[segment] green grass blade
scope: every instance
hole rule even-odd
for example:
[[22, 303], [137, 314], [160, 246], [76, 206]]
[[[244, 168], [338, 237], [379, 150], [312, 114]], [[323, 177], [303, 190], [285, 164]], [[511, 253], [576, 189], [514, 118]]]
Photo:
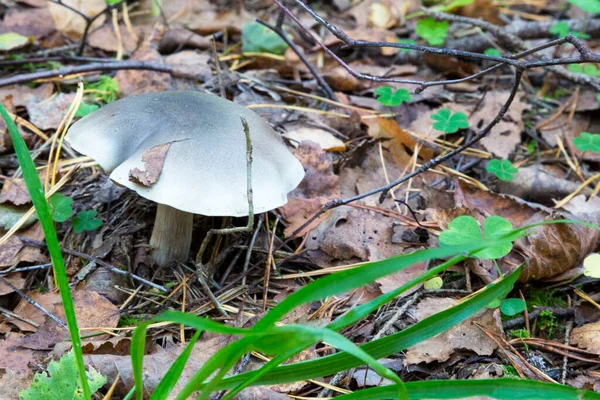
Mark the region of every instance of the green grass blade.
[[387, 293], [383, 294], [368, 302], [354, 308], [338, 318], [327, 326], [327, 328], [337, 331], [362, 319], [375, 310], [394, 299], [402, 293], [416, 285], [434, 277], [444, 271], [451, 266], [465, 259], [465, 256], [456, 256], [451, 259], [427, 271], [416, 278], [396, 289]]
[[[409, 347], [434, 336], [460, 323], [478, 312], [492, 301], [510, 290], [521, 272], [521, 267], [498, 282], [490, 285], [475, 295], [451, 308], [430, 317], [400, 332], [362, 345], [360, 348], [376, 359], [382, 358], [404, 350]], [[253, 383], [259, 385], [277, 384], [326, 376], [361, 365], [361, 361], [346, 353], [339, 353], [318, 359], [281, 366], [275, 369], [262, 378]], [[249, 372], [225, 379], [217, 389], [223, 389], [230, 388], [247, 379], [254, 372]]]
[[401, 270], [419, 262], [447, 257], [479, 250], [488, 246], [481, 243], [475, 243], [462, 246], [456, 246], [422, 250], [407, 254], [400, 255], [383, 260], [367, 263], [352, 269], [327, 276], [312, 282], [292, 294], [272, 309], [256, 324], [254, 329], [263, 329], [273, 325], [294, 308], [300, 305], [352, 290], [382, 277]]
[[249, 329], [232, 327], [224, 324], [212, 321], [207, 318], [198, 316], [191, 314], [178, 311], [166, 311], [152, 318], [149, 322], [172, 322], [194, 328], [198, 330], [207, 331], [215, 333], [234, 335], [262, 335], [262, 333], [256, 333]]
[[161, 381], [152, 394], [150, 400], [161, 400], [166, 399], [170, 392], [174, 388], [184, 369], [191, 353], [202, 331], [198, 330], [191, 339], [183, 352], [179, 356], [169, 369]]
[[24, 180], [42, 227], [50, 254], [56, 280], [58, 284], [73, 348], [78, 371], [80, 376], [81, 385], [84, 399], [92, 399], [86, 373], [82, 350], [81, 340], [65, 267], [58, 239], [40, 180], [35, 166], [25, 142], [2, 104], [0, 104], [0, 113], [8, 128], [23, 175]]
[[[494, 379], [490, 380], [455, 380], [410, 382], [406, 384], [410, 400], [434, 399], [438, 400], [453, 399], [463, 399], [478, 396], [485, 396], [500, 400], [529, 400], [533, 399], [556, 400], [600, 400], [600, 394], [566, 386], [529, 380], [507, 379]], [[394, 398], [396, 387], [392, 385], [367, 389], [336, 397], [340, 400], [381, 400]]]
[[143, 399], [143, 362], [145, 350], [146, 336], [147, 327], [151, 322], [146, 322], [137, 326], [132, 335], [130, 350], [136, 397], [138, 399]]

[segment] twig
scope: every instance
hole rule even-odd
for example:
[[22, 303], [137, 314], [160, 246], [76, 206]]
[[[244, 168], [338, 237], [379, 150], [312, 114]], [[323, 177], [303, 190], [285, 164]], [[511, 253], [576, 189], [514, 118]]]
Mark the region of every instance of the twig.
[[[94, 261], [100, 266], [107, 269], [116, 274], [123, 275], [166, 293], [168, 289], [162, 286], [149, 281], [130, 272], [119, 269], [106, 262], [99, 259], [92, 255], [68, 249], [61, 247], [61, 251], [64, 253], [85, 259], [89, 261]], [[38, 247], [47, 247], [44, 242], [27, 238], [26, 237], [18, 236], [19, 239], [26, 245]]]
[[0, 277], [0, 281], [4, 284], [9, 287], [23, 298], [30, 304], [39, 310], [66, 330], [68, 330], [67, 325], [55, 316], [48, 311], [34, 300], [25, 293], [17, 288], [10, 282], [1, 276]]
[[[529, 313], [529, 321], [536, 319], [542, 312], [546, 311], [550, 311], [555, 317], [563, 319], [573, 317], [575, 311], [571, 308], [558, 308], [544, 307], [540, 307]], [[503, 322], [503, 327], [505, 330], [512, 329], [517, 328], [515, 327], [523, 326], [525, 321], [524, 317], [519, 317]]]

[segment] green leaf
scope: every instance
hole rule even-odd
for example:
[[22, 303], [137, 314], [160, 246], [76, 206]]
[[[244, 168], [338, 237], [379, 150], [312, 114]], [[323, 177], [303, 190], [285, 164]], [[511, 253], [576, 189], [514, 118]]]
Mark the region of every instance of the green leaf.
[[448, 33], [448, 21], [436, 21], [432, 18], [427, 18], [417, 21], [415, 31], [417, 35], [428, 42], [428, 44], [432, 46], [443, 45]]
[[561, 38], [566, 37], [570, 30], [569, 26], [566, 22], [562, 21], [558, 22], [552, 26], [549, 32], [553, 34], [558, 36], [558, 38]]
[[441, 131], [445, 133], [455, 133], [461, 129], [465, 129], [469, 126], [466, 114], [459, 112], [452, 114], [451, 109], [443, 108], [431, 116], [431, 119], [434, 121], [433, 128], [437, 130]]
[[518, 168], [514, 167], [510, 161], [505, 159], [501, 160], [495, 159], [491, 159], [486, 167], [487, 171], [494, 174], [501, 180], [505, 181], [509, 181], [513, 180], [515, 176], [518, 172]]
[[502, 56], [500, 52], [497, 49], [493, 48], [487, 48], [484, 52], [484, 54], [489, 56], [500, 57]]
[[108, 5], [113, 5], [118, 4], [123, 0], [105, 0], [105, 3]]
[[282, 55], [289, 47], [287, 44], [279, 35], [260, 23], [253, 22], [243, 26], [242, 31], [242, 52], [261, 52]]
[[109, 76], [105, 75], [101, 75], [97, 82], [87, 83], [84, 86], [85, 89], [91, 91], [97, 101], [105, 103], [110, 103], [116, 100], [117, 96], [120, 92], [120, 88], [118, 82], [113, 78]]
[[65, 266], [59, 242], [39, 176], [26, 144], [2, 103], [0, 101], [0, 113], [6, 124], [22, 171], [24, 180], [42, 227], [53, 266], [55, 278], [58, 285], [70, 336], [81, 381], [84, 399], [91, 398], [88, 382], [85, 378], [85, 364], [83, 358], [81, 340], [78, 327]]
[[567, 66], [567, 69], [572, 72], [584, 74], [593, 77], [599, 77], [600, 75], [600, 70], [593, 64], [572, 64]]
[[578, 150], [582, 151], [587, 151], [600, 152], [600, 134], [594, 134], [586, 132], [581, 132], [580, 136], [573, 138], [573, 143]]
[[100, 107], [99, 106], [95, 104], [88, 104], [83, 101], [82, 101], [76, 113], [75, 114], [76, 117], [83, 117], [96, 110]]
[[600, 278], [600, 254], [596, 253], [591, 253], [583, 260], [584, 270], [583, 274], [588, 277], [593, 278]]
[[410, 101], [411, 97], [409, 91], [405, 89], [399, 89], [394, 92], [392, 88], [388, 86], [381, 86], [373, 92], [378, 96], [378, 102], [385, 106], [395, 107], [401, 105], [402, 103]]
[[[416, 45], [416, 43], [414, 40], [410, 39], [398, 39], [398, 43], [405, 44]], [[399, 51], [404, 52], [409, 52], [413, 50], [408, 49], [402, 49]]]
[[435, 277], [423, 283], [423, 288], [427, 290], [436, 290], [441, 289], [443, 285], [443, 281], [441, 277]]
[[0, 51], [9, 51], [17, 49], [25, 46], [31, 42], [30, 38], [17, 33], [11, 32], [7, 32], [9, 33], [0, 34]]
[[76, 233], [80, 233], [84, 231], [84, 230], [91, 231], [98, 228], [103, 224], [102, 220], [96, 217], [98, 213], [96, 210], [89, 210], [85, 211], [81, 211], [74, 217], [72, 221], [73, 231]]
[[566, 0], [570, 3], [575, 6], [580, 8], [586, 12], [594, 14], [599, 13], [600, 13], [600, 0]]
[[[431, 380], [408, 382], [406, 384], [410, 400], [433, 399], [443, 400], [488, 397], [492, 397], [497, 400], [529, 400], [533, 399], [556, 400], [600, 400], [600, 394], [567, 386], [530, 380], [501, 378], [497, 379], [443, 380]], [[393, 398], [395, 394], [395, 386], [389, 385], [361, 390], [337, 397], [336, 400], [387, 400]]]
[[519, 298], [508, 298], [510, 299], [505, 299], [501, 301], [500, 306], [500, 310], [504, 315], [509, 316], [513, 316], [520, 313], [524, 311], [526, 307], [525, 301]]
[[493, 241], [497, 243], [473, 254], [474, 256], [481, 259], [495, 259], [500, 258], [508, 254], [512, 248], [512, 241], [501, 239], [512, 230], [512, 226], [509, 221], [501, 217], [495, 216], [487, 217], [484, 223], [483, 236], [478, 223], [472, 216], [459, 216], [450, 222], [447, 229], [440, 234], [439, 239], [440, 244], [448, 246], [458, 246], [470, 243], [482, 242], [484, 243]]
[[[24, 400], [53, 400], [76, 399], [83, 399], [83, 392], [79, 382], [79, 375], [73, 353], [74, 352], [70, 351], [60, 358], [59, 362], [51, 361], [48, 367], [48, 373], [42, 372], [36, 374], [30, 387], [20, 392], [19, 399]], [[90, 366], [87, 375], [87, 380], [92, 394], [106, 383], [106, 378], [100, 374]]]
[[70, 218], [73, 214], [72, 203], [73, 205], [73, 199], [60, 193], [54, 193], [49, 199], [49, 205], [53, 220], [57, 222], [63, 222]]

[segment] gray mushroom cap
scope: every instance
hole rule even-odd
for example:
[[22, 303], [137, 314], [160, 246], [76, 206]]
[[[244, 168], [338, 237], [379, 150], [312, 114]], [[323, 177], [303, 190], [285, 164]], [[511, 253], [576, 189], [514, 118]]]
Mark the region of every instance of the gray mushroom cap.
[[[105, 106], [81, 119], [70, 128], [65, 139], [73, 149], [94, 159], [110, 176], [112, 180], [135, 191], [147, 199], [191, 213], [212, 216], [248, 216], [246, 153], [245, 136], [241, 118], [245, 118], [249, 127], [253, 150], [252, 180], [254, 211], [260, 213], [282, 206], [287, 202], [287, 194], [299, 184], [305, 174], [302, 165], [288, 150], [277, 133], [259, 116], [251, 110], [216, 96], [192, 91], [172, 91], [144, 94], [119, 100]], [[146, 169], [141, 157], [149, 148], [171, 142], [160, 176], [155, 184], [147, 187], [129, 180], [129, 171], [135, 168]]]

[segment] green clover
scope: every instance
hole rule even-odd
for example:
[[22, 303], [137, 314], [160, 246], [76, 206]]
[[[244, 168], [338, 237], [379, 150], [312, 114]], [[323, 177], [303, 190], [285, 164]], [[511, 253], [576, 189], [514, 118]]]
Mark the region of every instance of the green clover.
[[599, 77], [600, 75], [600, 70], [593, 64], [572, 64], [567, 66], [567, 69], [572, 72], [584, 74], [593, 77]]
[[586, 132], [581, 132], [580, 136], [573, 138], [573, 143], [578, 150], [582, 151], [587, 151], [600, 152], [600, 134], [594, 134]]
[[373, 92], [378, 96], [378, 102], [385, 106], [395, 107], [401, 105], [402, 103], [410, 101], [411, 97], [409, 91], [405, 89], [399, 89], [394, 92], [392, 88], [388, 86], [381, 86]]
[[493, 48], [487, 48], [484, 52], [485, 55], [497, 57], [501, 57], [501, 54], [497, 49]]
[[450, 246], [456, 246], [478, 242], [500, 241], [492, 246], [488, 247], [473, 254], [477, 258], [489, 260], [501, 258], [508, 254], [512, 249], [512, 240], [503, 238], [513, 230], [511, 223], [507, 220], [498, 216], [491, 216], [486, 219], [483, 226], [483, 236], [477, 220], [470, 216], [459, 216], [450, 222], [447, 229], [440, 234], [439, 239], [439, 244]]
[[566, 22], [562, 21], [560, 21], [553, 25], [549, 31], [550, 33], [558, 36], [558, 38], [561, 38], [566, 37], [570, 30], [569, 26]]
[[519, 298], [508, 298], [510, 299], [505, 299], [501, 301], [500, 305], [500, 309], [501, 313], [507, 316], [513, 316], [520, 313], [524, 311], [526, 307], [526, 302]]
[[80, 233], [85, 230], [90, 231], [99, 228], [103, 224], [102, 220], [96, 217], [98, 213], [96, 210], [88, 210], [86, 211], [81, 211], [74, 217], [72, 221], [73, 231], [76, 233]]
[[427, 41], [429, 45], [433, 46], [442, 45], [444, 42], [448, 34], [448, 21], [442, 21], [440, 22], [436, 21], [432, 18], [424, 18], [426, 19], [419, 20], [416, 24], [415, 31], [418, 36]]
[[600, 13], [600, 1], [598, 0], [566, 0], [570, 3], [575, 6], [580, 8], [586, 12], [589, 13], [593, 14]]
[[508, 160], [502, 159], [504, 160], [491, 159], [486, 167], [487, 171], [496, 175], [497, 178], [503, 181], [509, 181], [513, 180], [515, 176], [518, 172], [518, 168], [514, 167], [512, 163]]
[[73, 202], [73, 199], [60, 193], [54, 193], [49, 199], [49, 203], [52, 219], [57, 222], [64, 222], [72, 216], [73, 212], [72, 206]]
[[432, 120], [436, 121], [433, 125], [434, 129], [441, 131], [445, 133], [454, 133], [461, 129], [465, 129], [469, 127], [466, 114], [459, 112], [452, 114], [450, 109], [443, 108], [431, 116]]
[[246, 24], [242, 28], [242, 52], [261, 52], [281, 55], [285, 53], [289, 46], [279, 35], [260, 23], [255, 22]]

